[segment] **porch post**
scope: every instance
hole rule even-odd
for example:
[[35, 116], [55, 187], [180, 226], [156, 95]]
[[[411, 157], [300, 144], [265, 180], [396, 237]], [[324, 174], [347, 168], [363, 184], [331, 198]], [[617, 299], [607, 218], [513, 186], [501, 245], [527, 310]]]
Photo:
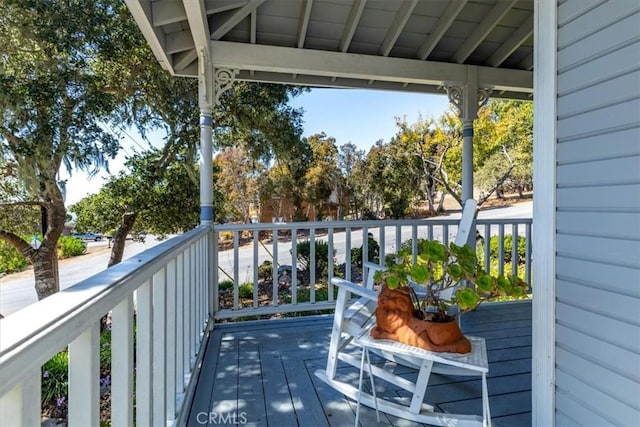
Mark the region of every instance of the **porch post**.
[[464, 85], [446, 84], [445, 85], [450, 102], [455, 106], [463, 125], [462, 132], [463, 139], [462, 168], [462, 198], [463, 204], [467, 200], [473, 198], [473, 188], [474, 184], [473, 175], [473, 137], [474, 133], [473, 126], [474, 121], [477, 117], [477, 113], [480, 108], [485, 105], [491, 92], [491, 88], [479, 87], [478, 80], [478, 69], [474, 66], [468, 66], [467, 71], [467, 79]]
[[203, 55], [199, 60], [200, 65], [199, 76], [199, 97], [200, 119], [200, 181], [201, 225], [213, 225], [213, 187], [212, 164], [213, 163], [212, 138], [213, 119], [212, 116], [213, 102], [212, 89], [213, 83], [211, 78], [213, 74], [212, 70], [213, 66], [211, 62]]

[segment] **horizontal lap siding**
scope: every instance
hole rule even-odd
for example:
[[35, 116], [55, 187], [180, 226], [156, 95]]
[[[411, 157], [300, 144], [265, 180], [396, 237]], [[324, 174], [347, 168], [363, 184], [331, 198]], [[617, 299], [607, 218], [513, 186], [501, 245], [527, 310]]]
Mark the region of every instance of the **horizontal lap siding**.
[[640, 3], [634, 0], [602, 1], [567, 0], [558, 7], [557, 191], [556, 318], [556, 421], [558, 425], [640, 425], [640, 285]]

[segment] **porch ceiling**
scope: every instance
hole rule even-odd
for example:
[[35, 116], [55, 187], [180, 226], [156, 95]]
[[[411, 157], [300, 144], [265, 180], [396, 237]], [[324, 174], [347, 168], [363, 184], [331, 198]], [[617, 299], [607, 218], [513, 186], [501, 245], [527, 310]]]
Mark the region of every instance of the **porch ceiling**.
[[216, 68], [239, 68], [237, 79], [325, 87], [349, 87], [435, 93], [443, 93], [443, 84], [465, 84], [468, 75], [478, 75], [478, 85], [493, 87], [492, 97], [531, 99], [533, 83], [533, 0], [181, 0], [125, 0], [162, 66], [175, 75], [197, 77], [199, 57], [210, 58]]

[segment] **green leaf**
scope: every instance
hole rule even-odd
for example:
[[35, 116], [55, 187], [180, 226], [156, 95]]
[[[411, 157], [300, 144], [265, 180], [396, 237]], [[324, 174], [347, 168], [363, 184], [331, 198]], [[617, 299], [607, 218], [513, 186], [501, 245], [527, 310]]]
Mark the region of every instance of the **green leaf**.
[[478, 290], [485, 293], [489, 293], [493, 290], [494, 284], [494, 282], [491, 276], [487, 274], [485, 274], [477, 278], [476, 283], [475, 281]]
[[431, 275], [428, 269], [425, 265], [415, 265], [411, 271], [411, 275], [412, 279], [418, 283], [426, 283], [429, 279]]
[[456, 293], [456, 300], [460, 310], [469, 310], [474, 308], [478, 302], [479, 298], [477, 294], [470, 288], [461, 288]]

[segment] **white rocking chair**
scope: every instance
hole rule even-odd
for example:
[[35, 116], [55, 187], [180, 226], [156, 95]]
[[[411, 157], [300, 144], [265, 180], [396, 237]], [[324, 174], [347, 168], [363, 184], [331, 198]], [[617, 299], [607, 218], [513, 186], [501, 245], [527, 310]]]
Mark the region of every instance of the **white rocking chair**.
[[[490, 419], [486, 380], [488, 368], [484, 338], [468, 337], [472, 344], [472, 353], [465, 355], [432, 352], [386, 340], [377, 340], [370, 337], [369, 330], [375, 323], [375, 312], [378, 294], [373, 288], [373, 276], [376, 270], [385, 268], [376, 264], [366, 263], [364, 287], [339, 278], [332, 278], [332, 284], [338, 287], [338, 293], [326, 369], [316, 371], [315, 375], [332, 387], [346, 396], [358, 401], [358, 411], [361, 403], [386, 413], [418, 422], [437, 425], [490, 425]], [[431, 372], [450, 375], [482, 377], [483, 416], [447, 414], [434, 412], [434, 406], [423, 403], [423, 401]], [[358, 387], [337, 378], [337, 369], [339, 360], [367, 372], [371, 378], [380, 378], [413, 394], [409, 405], [400, 403], [361, 391], [362, 375]], [[367, 360], [370, 351], [389, 361], [418, 370], [417, 380], [412, 381], [368, 362], [364, 368], [365, 354]], [[467, 242], [473, 222], [477, 205], [475, 200], [469, 200], [465, 205], [455, 241], [459, 246]], [[361, 357], [354, 356], [352, 343], [362, 349]], [[358, 296], [356, 300], [349, 299], [349, 294]]]

